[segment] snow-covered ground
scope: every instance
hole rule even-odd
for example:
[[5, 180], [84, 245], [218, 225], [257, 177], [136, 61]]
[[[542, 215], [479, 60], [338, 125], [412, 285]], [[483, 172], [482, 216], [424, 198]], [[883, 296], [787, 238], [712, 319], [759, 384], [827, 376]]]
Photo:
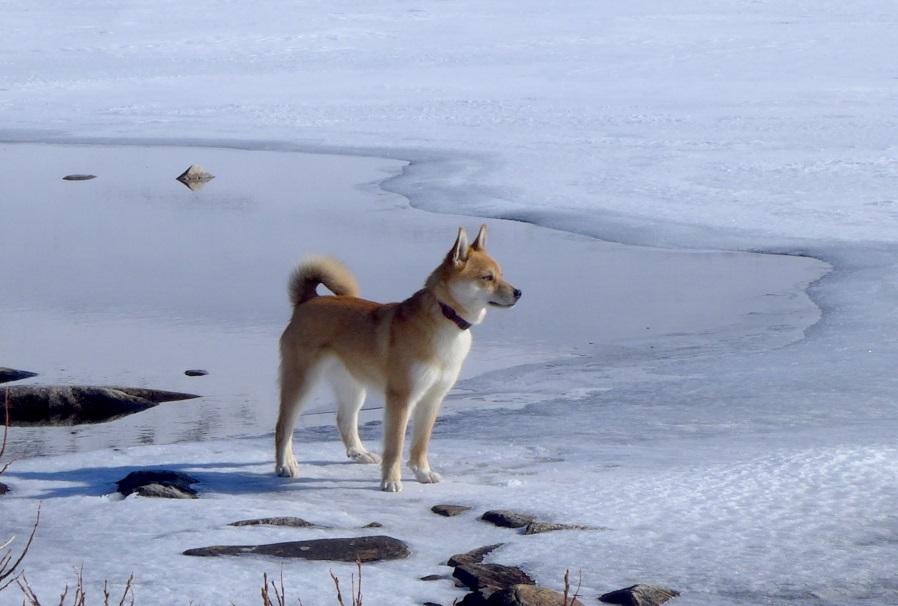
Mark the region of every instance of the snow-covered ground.
[[[452, 587], [413, 582], [454, 551], [505, 538], [511, 542], [494, 560], [521, 564], [550, 586], [566, 567], [583, 568], [588, 594], [639, 581], [663, 582], [682, 590], [681, 604], [889, 604], [898, 601], [894, 564], [898, 557], [898, 311], [898, 135], [897, 6], [892, 2], [564, 2], [332, 2], [325, 5], [221, 2], [74, 2], [0, 3], [0, 134], [6, 140], [204, 141], [250, 148], [361, 152], [412, 161], [409, 167], [383, 185], [426, 210], [519, 219], [612, 241], [683, 248], [781, 251], [823, 258], [834, 269], [808, 291], [821, 312], [809, 307], [799, 287], [823, 273], [820, 265], [793, 274], [796, 257], [770, 257], [769, 269], [732, 271], [746, 289], [738, 321], [722, 325], [701, 314], [684, 329], [637, 338], [626, 330], [666, 301], [652, 281], [689, 275], [685, 253], [661, 248], [631, 283], [603, 266], [638, 253], [559, 233], [587, 254], [574, 267], [592, 298], [623, 292], [596, 325], [597, 341], [575, 331], [593, 300], [569, 296], [554, 267], [540, 264], [556, 247], [520, 245], [544, 230], [524, 227], [503, 263], [543, 305], [553, 304], [558, 324], [504, 319], [484, 327], [486, 351], [504, 342], [541, 355], [468, 375], [448, 406], [466, 409], [443, 420], [435, 436], [435, 462], [447, 471], [448, 482], [435, 487], [410, 486], [398, 499], [369, 490], [372, 469], [334, 463], [341, 453], [332, 430], [303, 429], [309, 479], [292, 484], [269, 478], [268, 436], [20, 461], [9, 474], [16, 496], [3, 498], [0, 534], [27, 529], [36, 498], [45, 498], [46, 518], [29, 567], [32, 578], [55, 592], [66, 572], [83, 561], [90, 581], [139, 574], [141, 603], [171, 603], [164, 593], [183, 580], [194, 603], [251, 602], [261, 570], [277, 571], [277, 562], [183, 562], [183, 548], [242, 540], [246, 534], [223, 524], [253, 514], [296, 514], [344, 528], [376, 519], [413, 546], [414, 560], [369, 567], [370, 603], [451, 601]], [[519, 537], [466, 520], [435, 520], [426, 506], [453, 499], [479, 507], [514, 506], [556, 519], [610, 527], [606, 532]], [[206, 477], [207, 498], [181, 504], [103, 498], [119, 473], [139, 465], [177, 465]], [[290, 565], [284, 572], [307, 604], [326, 603], [326, 566]], [[682, 319], [709, 287], [698, 278], [684, 278], [686, 298], [671, 297], [671, 317]], [[766, 280], [790, 274], [769, 305], [760, 304]], [[282, 533], [254, 529], [254, 535], [278, 541]], [[430, 242], [437, 224], [417, 237]], [[76, 519], [86, 535], [70, 532]]]

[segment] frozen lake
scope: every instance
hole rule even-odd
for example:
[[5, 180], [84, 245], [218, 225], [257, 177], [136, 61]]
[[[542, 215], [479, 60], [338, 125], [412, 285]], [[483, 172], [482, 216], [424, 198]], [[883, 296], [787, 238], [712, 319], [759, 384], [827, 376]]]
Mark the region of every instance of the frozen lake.
[[[364, 295], [376, 300], [398, 300], [415, 291], [446, 250], [458, 224], [478, 225], [474, 219], [412, 210], [403, 197], [380, 190], [376, 183], [400, 173], [405, 163], [377, 158], [204, 148], [14, 144], [0, 147], [0, 178], [7, 184], [2, 209], [10, 229], [0, 244], [2, 290], [0, 294], [0, 358], [6, 365], [40, 372], [32, 383], [118, 384], [195, 392], [203, 399], [164, 405], [134, 417], [101, 426], [16, 431], [15, 449], [27, 455], [269, 433], [276, 411], [277, 339], [289, 316], [284, 281], [297, 260], [306, 253], [329, 253], [344, 259], [360, 278]], [[628, 356], [655, 356], [663, 350], [721, 349], [724, 339], [742, 338], [756, 348], [794, 342], [818, 316], [818, 310], [799, 289], [826, 271], [815, 260], [740, 253], [682, 252], [616, 245], [523, 224], [497, 220], [490, 243], [509, 275], [528, 295], [514, 313], [494, 313], [480, 330], [464, 378], [522, 365], [626, 349]], [[172, 178], [191, 162], [200, 162], [218, 176], [200, 191], [191, 191]], [[305, 424], [330, 424], [330, 397], [322, 392], [309, 409]], [[60, 179], [70, 173], [96, 173], [95, 180], [74, 182]], [[189, 367], [210, 370], [208, 377], [192, 378], [182, 374]]]

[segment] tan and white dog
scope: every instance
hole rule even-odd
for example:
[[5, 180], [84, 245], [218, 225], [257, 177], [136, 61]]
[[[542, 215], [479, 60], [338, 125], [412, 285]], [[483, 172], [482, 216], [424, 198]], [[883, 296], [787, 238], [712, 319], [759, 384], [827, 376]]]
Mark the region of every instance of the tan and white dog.
[[[427, 278], [425, 287], [402, 302], [382, 304], [358, 298], [358, 284], [344, 265], [331, 258], [314, 258], [300, 264], [290, 279], [289, 291], [294, 313], [280, 340], [280, 410], [275, 432], [276, 472], [284, 477], [297, 477], [298, 463], [293, 452], [292, 435], [305, 398], [320, 377], [329, 380], [338, 403], [337, 424], [349, 457], [361, 463], [378, 463], [381, 458], [365, 449], [358, 434], [358, 415], [368, 388], [382, 390], [385, 395], [384, 449], [382, 461], [382, 490], [396, 493], [402, 489], [400, 460], [409, 417], [413, 415], [414, 433], [409, 465], [420, 483], [436, 483], [441, 477], [430, 468], [427, 451], [432, 429], [443, 398], [455, 383], [471, 344], [470, 327], [483, 321], [488, 306], [513, 307], [522, 293], [503, 279], [498, 263], [486, 253], [486, 228], [484, 224], [471, 245], [463, 228], [445, 259]], [[323, 283], [335, 296], [319, 296], [315, 288]]]

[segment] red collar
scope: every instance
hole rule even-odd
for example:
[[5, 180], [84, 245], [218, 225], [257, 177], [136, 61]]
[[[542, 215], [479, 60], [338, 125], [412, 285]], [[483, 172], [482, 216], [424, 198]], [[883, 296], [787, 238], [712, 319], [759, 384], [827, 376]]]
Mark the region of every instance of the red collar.
[[439, 305], [443, 315], [449, 320], [453, 322], [460, 330], [466, 330], [471, 328], [472, 324], [463, 318], [450, 306], [438, 300]]

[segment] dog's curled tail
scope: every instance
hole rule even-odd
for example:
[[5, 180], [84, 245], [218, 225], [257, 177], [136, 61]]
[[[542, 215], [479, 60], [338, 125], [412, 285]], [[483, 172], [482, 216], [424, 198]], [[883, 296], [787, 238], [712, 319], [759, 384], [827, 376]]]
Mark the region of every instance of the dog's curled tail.
[[356, 280], [350, 271], [338, 260], [328, 257], [311, 257], [303, 260], [293, 272], [289, 281], [288, 290], [291, 302], [295, 307], [317, 296], [316, 288], [319, 284], [323, 284], [336, 295], [345, 296], [358, 296], [359, 290]]

